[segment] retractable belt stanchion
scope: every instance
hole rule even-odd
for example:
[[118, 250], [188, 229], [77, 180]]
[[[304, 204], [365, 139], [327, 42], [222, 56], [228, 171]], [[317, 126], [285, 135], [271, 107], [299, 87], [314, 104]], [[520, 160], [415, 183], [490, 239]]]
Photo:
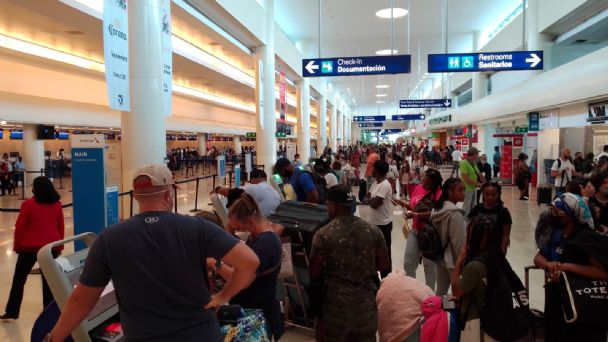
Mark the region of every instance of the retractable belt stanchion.
[[194, 209], [191, 209], [190, 212], [198, 212], [202, 210], [199, 210], [197, 206], [198, 204], [198, 199], [199, 187], [200, 179], [198, 176], [196, 179], [196, 185], [195, 200], [195, 204]]

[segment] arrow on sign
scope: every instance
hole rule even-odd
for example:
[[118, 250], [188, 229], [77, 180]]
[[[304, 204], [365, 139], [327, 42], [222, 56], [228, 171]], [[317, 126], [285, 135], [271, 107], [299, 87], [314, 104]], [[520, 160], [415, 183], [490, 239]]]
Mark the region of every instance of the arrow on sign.
[[446, 101], [445, 99], [444, 105], [447, 107], [451, 107], [451, 100], [447, 99]]
[[424, 120], [425, 119], [425, 115], [423, 114], [420, 115], [420, 120]]
[[315, 74], [315, 71], [313, 70], [317, 70], [319, 69], [319, 65], [316, 65], [314, 61], [315, 60], [310, 60], [305, 67], [308, 72], [312, 74]]
[[532, 53], [531, 55], [530, 53], [531, 58], [526, 58], [525, 62], [530, 63], [532, 64], [530, 66], [533, 68], [541, 62], [541, 58], [539, 58], [536, 54]]

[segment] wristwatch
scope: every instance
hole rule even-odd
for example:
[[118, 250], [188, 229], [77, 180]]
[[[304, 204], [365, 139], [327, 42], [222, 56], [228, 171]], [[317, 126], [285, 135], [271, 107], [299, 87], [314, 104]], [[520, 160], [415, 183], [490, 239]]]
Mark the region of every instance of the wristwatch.
[[51, 333], [49, 333], [43, 338], [42, 342], [52, 342], [52, 340]]

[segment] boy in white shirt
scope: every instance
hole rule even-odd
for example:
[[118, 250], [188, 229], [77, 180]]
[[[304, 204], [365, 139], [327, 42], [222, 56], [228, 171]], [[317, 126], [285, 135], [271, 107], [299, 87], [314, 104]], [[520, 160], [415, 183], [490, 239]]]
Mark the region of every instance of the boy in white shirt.
[[[384, 236], [388, 251], [389, 259], [391, 259], [391, 239], [392, 223], [393, 219], [392, 214], [393, 206], [391, 201], [392, 197], [392, 188], [386, 177], [390, 167], [386, 161], [380, 160], [373, 163], [372, 176], [375, 180], [365, 198], [364, 204], [368, 204], [372, 209], [369, 222], [379, 227]], [[389, 269], [381, 273], [382, 278], [386, 277], [391, 271], [391, 267]], [[388, 265], [392, 265], [392, 261]]]

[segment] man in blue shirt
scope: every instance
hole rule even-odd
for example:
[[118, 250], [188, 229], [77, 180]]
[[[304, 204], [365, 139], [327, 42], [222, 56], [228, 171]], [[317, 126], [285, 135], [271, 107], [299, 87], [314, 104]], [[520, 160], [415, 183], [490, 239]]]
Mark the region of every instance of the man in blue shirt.
[[309, 172], [294, 168], [293, 164], [286, 158], [281, 158], [277, 160], [274, 169], [274, 173], [278, 174], [292, 186], [297, 196], [297, 200], [302, 202], [319, 203], [319, 193], [317, 189], [312, 176]]
[[493, 164], [494, 162], [493, 169], [493, 176], [494, 178], [498, 177], [498, 174], [500, 170], [501, 155], [500, 154], [498, 145], [497, 147], [496, 145], [494, 149], [495, 151], [493, 155]]

